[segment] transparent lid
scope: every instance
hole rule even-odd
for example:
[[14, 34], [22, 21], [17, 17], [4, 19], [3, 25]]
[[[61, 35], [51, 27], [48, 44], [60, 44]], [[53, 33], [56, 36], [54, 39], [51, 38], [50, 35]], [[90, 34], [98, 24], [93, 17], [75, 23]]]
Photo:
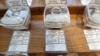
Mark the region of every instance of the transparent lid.
[[87, 14], [87, 17], [88, 15], [89, 19], [91, 22], [96, 24], [100, 24], [100, 16], [99, 18], [100, 12], [100, 0], [91, 0], [90, 4], [87, 6], [87, 12], [86, 10]]
[[27, 0], [6, 0], [6, 4], [10, 7], [19, 6], [28, 6]]
[[5, 24], [6, 25], [19, 24], [21, 24], [23, 21], [23, 19], [19, 17], [11, 16], [13, 17], [4, 17], [1, 19], [1, 23]]
[[100, 6], [91, 6], [93, 5], [89, 6], [86, 12], [87, 12], [87, 16], [88, 16], [90, 21], [97, 24], [100, 24], [100, 15], [99, 17], [100, 13]]

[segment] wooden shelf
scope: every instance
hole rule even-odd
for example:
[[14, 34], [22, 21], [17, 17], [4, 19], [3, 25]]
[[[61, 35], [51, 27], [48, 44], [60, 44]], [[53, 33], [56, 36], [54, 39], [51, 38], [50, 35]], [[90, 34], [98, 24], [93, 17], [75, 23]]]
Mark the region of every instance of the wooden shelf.
[[[85, 6], [83, 6], [80, 2], [80, 0], [67, 0], [67, 4], [71, 15], [71, 23], [70, 25], [65, 27], [65, 31], [67, 43], [66, 41], [67, 45], [69, 54], [70, 53], [82, 53], [82, 54], [91, 52], [93, 52], [89, 50], [85, 37], [83, 31], [84, 27], [83, 26], [83, 15]], [[44, 45], [45, 47], [45, 41], [44, 43], [45, 37], [45, 28], [43, 22], [43, 13], [45, 5], [45, 0], [33, 0], [31, 8], [31, 13], [32, 17], [31, 21], [32, 19], [31, 24], [31, 31], [30, 29], [31, 33], [31, 37], [28, 50], [28, 53], [35, 54], [42, 53], [40, 54], [45, 54]], [[8, 49], [11, 39], [13, 31], [14, 30], [10, 30], [5, 28], [1, 26], [0, 27], [0, 53], [6, 52]], [[4, 1], [6, 0], [1, 0], [0, 5], [0, 18], [3, 16], [7, 9], [7, 4], [6, 6]]]
[[[69, 54], [70, 53], [78, 53], [82, 54], [82, 55], [86, 53], [87, 55], [87, 53], [91, 53], [91, 52], [93, 53], [96, 52], [95, 50], [94, 52], [92, 51], [90, 51], [87, 44], [83, 31], [84, 28], [83, 23], [83, 14], [78, 13], [80, 14], [75, 13], [77, 14], [71, 14], [71, 24], [70, 25], [65, 27], [65, 31], [67, 43], [66, 41], [67, 45]], [[46, 54], [44, 48], [45, 44], [44, 39], [45, 41], [45, 28], [43, 22], [43, 15], [34, 15], [32, 16], [31, 27], [31, 31], [30, 29], [31, 33], [31, 35], [28, 51], [28, 53], [32, 55], [35, 54], [43, 54], [43, 56]], [[13, 31], [5, 28], [1, 26], [0, 27], [0, 53], [6, 52], [8, 49], [11, 39]]]
[[[78, 53], [83, 52], [92, 52], [90, 51], [89, 51], [87, 43], [83, 33], [83, 24], [82, 26], [83, 22], [82, 19], [82, 15], [71, 15], [71, 18], [74, 18], [71, 20], [71, 24], [70, 25], [65, 27], [65, 31], [66, 37], [67, 43], [66, 41], [68, 48], [68, 52], [74, 52]], [[43, 22], [44, 21], [39, 20], [41, 21], [37, 20], [33, 20], [35, 21], [31, 21], [31, 37], [29, 46], [28, 53], [45, 53], [44, 47], [45, 45], [45, 41], [44, 43], [45, 39], [45, 28]], [[6, 52], [10, 43], [11, 38], [12, 36], [12, 32], [14, 31], [1, 27], [0, 28], [0, 52]]]

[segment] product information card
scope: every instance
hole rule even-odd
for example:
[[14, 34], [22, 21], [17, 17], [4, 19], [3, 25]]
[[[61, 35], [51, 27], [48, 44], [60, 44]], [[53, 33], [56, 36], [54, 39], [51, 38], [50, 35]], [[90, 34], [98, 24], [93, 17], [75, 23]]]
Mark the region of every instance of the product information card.
[[100, 50], [100, 30], [96, 29], [87, 29], [89, 30], [84, 30], [84, 32], [88, 45], [90, 50]]
[[50, 51], [51, 52], [53, 51], [58, 52], [56, 51], [66, 52], [66, 43], [65, 39], [64, 32], [63, 30], [46, 30], [46, 47], [45, 45], [46, 48], [45, 49], [48, 53]]
[[27, 52], [29, 43], [30, 35], [30, 31], [14, 31], [10, 45], [8, 51], [13, 52], [11, 51], [18, 52]]

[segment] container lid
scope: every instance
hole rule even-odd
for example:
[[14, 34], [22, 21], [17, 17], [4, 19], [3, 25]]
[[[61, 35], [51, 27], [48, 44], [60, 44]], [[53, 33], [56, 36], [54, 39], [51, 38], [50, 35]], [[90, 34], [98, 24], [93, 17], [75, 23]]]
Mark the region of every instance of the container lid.
[[89, 19], [90, 20], [94, 23], [99, 24], [100, 24], [100, 20], [98, 19], [100, 19], [99, 14], [100, 16], [100, 0], [91, 0], [90, 4], [87, 6], [87, 11]]
[[6, 4], [10, 7], [17, 6], [28, 6], [27, 0], [6, 0]]
[[1, 19], [1, 23], [6, 24], [4, 25], [8, 25], [19, 24], [23, 22], [23, 19], [22, 18], [13, 16], [13, 17], [8, 18], [10, 17], [4, 17]]

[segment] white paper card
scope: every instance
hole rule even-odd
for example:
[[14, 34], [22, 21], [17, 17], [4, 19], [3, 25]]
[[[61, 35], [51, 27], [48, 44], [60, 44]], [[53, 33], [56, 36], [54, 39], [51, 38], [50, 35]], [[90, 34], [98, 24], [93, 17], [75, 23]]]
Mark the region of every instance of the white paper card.
[[98, 29], [92, 29], [88, 30], [84, 30], [84, 32], [88, 45], [90, 50], [100, 50], [100, 30]]
[[8, 51], [23, 52], [27, 52], [28, 48], [29, 41], [30, 37], [30, 32], [28, 31], [14, 31], [10, 45]]
[[60, 51], [65, 52], [66, 50], [66, 43], [65, 39], [64, 32], [63, 30], [46, 30], [46, 44], [45, 48], [46, 46], [45, 50], [48, 51]]
[[100, 43], [88, 43], [90, 50], [100, 50]]

